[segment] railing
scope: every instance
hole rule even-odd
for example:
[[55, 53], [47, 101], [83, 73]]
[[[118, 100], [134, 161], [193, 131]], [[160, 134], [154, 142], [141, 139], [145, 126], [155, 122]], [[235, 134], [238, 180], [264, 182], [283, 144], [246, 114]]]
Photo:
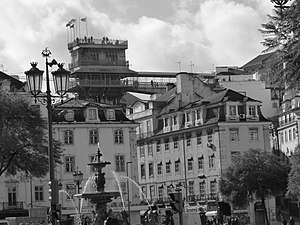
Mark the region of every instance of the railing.
[[77, 39], [70, 43], [68, 43], [68, 47], [69, 49], [74, 47], [78, 45], [79, 44], [84, 44], [88, 45], [92, 44], [105, 45], [122, 46], [126, 47], [127, 49], [128, 45], [128, 41], [126, 40], [110, 39], [102, 37], [104, 38], [102, 39], [93, 39], [93, 37], [87, 37], [83, 38], [75, 38]]
[[2, 210], [6, 210], [19, 209], [23, 209], [24, 203], [22, 202], [2, 202]]

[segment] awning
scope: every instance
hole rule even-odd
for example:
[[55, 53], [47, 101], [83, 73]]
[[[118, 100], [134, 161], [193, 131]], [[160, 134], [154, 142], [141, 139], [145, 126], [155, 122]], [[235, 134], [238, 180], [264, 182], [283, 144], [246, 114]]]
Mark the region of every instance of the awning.
[[205, 213], [205, 216], [210, 217], [212, 217], [215, 216], [213, 217], [217, 216], [217, 211], [209, 211]]

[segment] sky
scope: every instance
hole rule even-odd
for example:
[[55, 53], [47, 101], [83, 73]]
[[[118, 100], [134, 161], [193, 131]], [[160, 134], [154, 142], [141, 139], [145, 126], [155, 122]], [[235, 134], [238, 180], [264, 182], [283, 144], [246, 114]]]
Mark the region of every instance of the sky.
[[[216, 66], [241, 66], [263, 52], [264, 47], [261, 43], [263, 38], [258, 29], [261, 28], [261, 24], [267, 22], [267, 14], [272, 14], [273, 6], [269, 0], [62, 0], [0, 0], [1, 6], [0, 24], [2, 29], [0, 33], [0, 71], [10, 74], [24, 75], [24, 71], [30, 70], [30, 62], [38, 62], [38, 66], [41, 70], [45, 70], [45, 60], [40, 53], [47, 47], [52, 51], [52, 58], [67, 65], [72, 61], [67, 46], [73, 32], [65, 25], [73, 18], [77, 20], [77, 35], [82, 37], [86, 35], [91, 36], [96, 39], [100, 39], [104, 36], [114, 39], [128, 40], [128, 48], [126, 52], [126, 57], [129, 61], [130, 69], [137, 71], [159, 71], [176, 72], [180, 71], [195, 72], [212, 72]], [[79, 22], [81, 18], [87, 18], [86, 22]]]

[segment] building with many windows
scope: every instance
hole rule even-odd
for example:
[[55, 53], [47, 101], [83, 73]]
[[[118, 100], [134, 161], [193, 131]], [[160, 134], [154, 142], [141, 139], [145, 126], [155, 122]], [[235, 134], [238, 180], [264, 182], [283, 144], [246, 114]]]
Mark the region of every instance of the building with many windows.
[[192, 74], [178, 73], [176, 87], [157, 98], [148, 104], [140, 101], [132, 105], [133, 111], [127, 112], [127, 116], [136, 120], [140, 125], [137, 129], [137, 142], [139, 170], [139, 182], [144, 193], [152, 202], [168, 202], [168, 193], [174, 191], [176, 187], [181, 187], [187, 206], [196, 205], [204, 210], [216, 209], [216, 203], [222, 199], [219, 190], [219, 179], [223, 172], [231, 163], [234, 157], [252, 148], [270, 151], [269, 132], [270, 122], [264, 118], [260, 110], [261, 102], [229, 89], [218, 92], [213, 91], [210, 87]]
[[[128, 119], [123, 111], [120, 107], [106, 104], [97, 103], [76, 99], [70, 99], [58, 104], [53, 109], [53, 138], [62, 143], [63, 154], [61, 159], [62, 164], [55, 166], [55, 177], [59, 182], [61, 191], [59, 193], [59, 202], [61, 206], [63, 218], [76, 214], [78, 207], [74, 194], [90, 191], [95, 191], [91, 187], [90, 179], [94, 172], [87, 164], [93, 161], [99, 146], [102, 154], [101, 160], [111, 162], [103, 170], [106, 180], [105, 191], [120, 191], [122, 195], [108, 205], [116, 211], [124, 210], [128, 203], [128, 189], [130, 192], [130, 201], [132, 205], [132, 219], [139, 219], [139, 212], [134, 207], [140, 203], [138, 188], [134, 185], [138, 178], [136, 147], [136, 138], [135, 129], [137, 125], [134, 121]], [[28, 209], [32, 207], [49, 207], [49, 178], [47, 175], [44, 179], [19, 180], [15, 177], [1, 177], [0, 189], [1, 191], [0, 200], [1, 204], [0, 211], [6, 209]], [[80, 185], [80, 191], [73, 178], [74, 173], [79, 171], [83, 172], [83, 180]], [[81, 208], [81, 212], [87, 214], [91, 213], [91, 205], [85, 200]], [[127, 182], [126, 176], [129, 176], [134, 182]], [[35, 107], [40, 108], [38, 101]]]

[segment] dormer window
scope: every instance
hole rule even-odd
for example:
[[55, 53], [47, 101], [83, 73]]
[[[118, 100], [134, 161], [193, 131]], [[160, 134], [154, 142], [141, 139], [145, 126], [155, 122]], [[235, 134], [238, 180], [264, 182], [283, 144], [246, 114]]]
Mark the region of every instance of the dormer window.
[[187, 112], [186, 115], [186, 122], [190, 122], [192, 120], [191, 116], [191, 112]]
[[232, 116], [236, 116], [237, 114], [237, 107], [235, 106], [229, 106], [229, 115]]
[[256, 106], [252, 105], [250, 106], [249, 107], [248, 112], [250, 116], [255, 116], [256, 114]]
[[164, 127], [170, 126], [168, 124], [168, 118], [166, 118], [168, 117], [164, 118]]
[[107, 110], [106, 114], [107, 120], [115, 120], [115, 111], [113, 110]]
[[88, 109], [88, 120], [97, 120], [97, 109], [95, 108], [92, 108]]

